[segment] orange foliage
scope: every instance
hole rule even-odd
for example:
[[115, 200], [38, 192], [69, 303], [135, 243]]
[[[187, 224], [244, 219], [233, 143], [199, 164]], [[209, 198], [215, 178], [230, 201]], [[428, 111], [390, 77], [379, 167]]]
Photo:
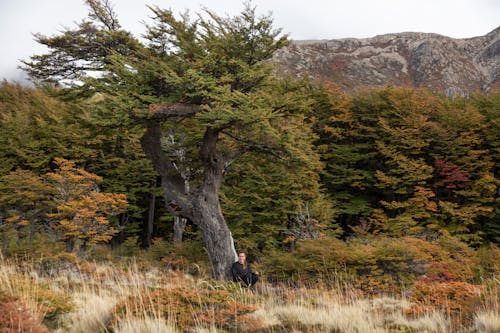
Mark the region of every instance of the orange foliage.
[[17, 333], [21, 332], [40, 333], [50, 332], [41, 322], [41, 320], [33, 316], [28, 309], [15, 298], [4, 294], [5, 293], [0, 292], [0, 332], [5, 333]]
[[56, 229], [60, 230], [66, 240], [83, 239], [91, 244], [95, 243], [108, 241], [117, 232], [116, 228], [110, 226], [108, 218], [110, 216], [117, 215], [125, 211], [127, 207], [127, 201], [124, 194], [102, 193], [98, 191], [98, 184], [103, 180], [99, 176], [86, 172], [85, 170], [76, 168], [74, 162], [69, 161], [56, 157], [55, 162], [58, 167], [57, 171], [47, 175], [52, 181], [56, 189], [56, 212], [48, 215], [58, 222]]
[[[473, 285], [469, 283], [459, 281], [429, 282], [422, 280], [416, 282], [411, 293], [411, 301], [415, 303], [406, 313], [409, 315], [417, 315], [423, 312], [433, 309], [444, 311], [450, 315], [456, 324], [466, 325], [470, 323], [474, 315], [481, 303], [481, 295], [484, 290], [484, 286]], [[443, 281], [450, 277], [440, 276], [436, 278], [439, 281]]]
[[123, 314], [139, 316], [145, 313], [152, 315], [160, 313], [167, 319], [174, 320], [178, 326], [184, 329], [198, 326], [207, 327], [215, 327], [234, 332], [247, 331], [261, 326], [258, 321], [245, 315], [256, 310], [253, 306], [244, 304], [231, 298], [230, 293], [226, 290], [210, 290], [205, 289], [201, 290], [185, 285], [181, 285], [172, 288], [157, 290], [145, 295], [134, 295], [130, 297], [125, 301], [118, 304], [115, 311], [118, 315]]

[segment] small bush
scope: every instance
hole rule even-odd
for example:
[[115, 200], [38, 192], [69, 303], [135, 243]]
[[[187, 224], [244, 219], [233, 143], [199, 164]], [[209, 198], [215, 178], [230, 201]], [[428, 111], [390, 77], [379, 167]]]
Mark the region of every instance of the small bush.
[[75, 254], [63, 252], [52, 256], [41, 258], [38, 262], [34, 264], [34, 268], [43, 276], [47, 276], [51, 277], [55, 276], [64, 271], [67, 272], [72, 272], [76, 273], [78, 270], [77, 264], [78, 262], [77, 258]]
[[74, 255], [64, 253], [59, 256], [43, 259], [39, 262], [32, 265], [23, 265], [22, 270], [29, 270], [35, 268], [38, 274], [44, 276], [48, 276], [49, 280], [45, 282], [33, 279], [31, 276], [23, 275], [19, 272], [10, 279], [9, 284], [9, 289], [11, 294], [25, 301], [36, 309], [36, 313], [43, 317], [43, 323], [50, 327], [55, 327], [62, 315], [71, 311], [73, 307], [71, 297], [61, 292], [57, 292], [50, 289], [50, 279], [58, 274], [62, 271], [66, 272], [69, 271], [73, 273], [78, 274], [77, 268]]
[[40, 333], [50, 332], [41, 322], [38, 318], [34, 317], [31, 313], [19, 300], [0, 291], [0, 332], [5, 333], [17, 333], [21, 332]]
[[259, 322], [245, 315], [256, 310], [253, 306], [244, 304], [233, 299], [228, 291], [224, 290], [204, 289], [197, 289], [192, 286], [182, 285], [173, 288], [157, 290], [145, 295], [136, 295], [130, 296], [127, 300], [120, 303], [116, 306], [115, 312], [118, 317], [111, 326], [115, 326], [120, 316], [132, 316], [136, 317], [145, 316], [154, 316], [160, 314], [168, 322], [175, 322], [181, 329], [188, 329], [196, 327], [215, 327], [230, 331], [245, 331], [259, 327]]
[[37, 306], [39, 312], [43, 314], [43, 321], [48, 327], [54, 328], [57, 324], [60, 317], [65, 314], [69, 312], [73, 309], [73, 304], [70, 296], [55, 292], [51, 290], [43, 289], [38, 289], [34, 295]]
[[484, 279], [490, 279], [499, 274], [500, 270], [500, 260], [499, 262], [500, 254], [500, 248], [494, 244], [490, 244], [480, 248], [476, 251], [477, 265], [475, 269], [476, 276], [475, 276], [477, 280]]
[[167, 269], [176, 270], [187, 272], [193, 275], [199, 275], [203, 273], [207, 274], [208, 269], [207, 266], [207, 257], [205, 252], [200, 250], [204, 246], [197, 241], [185, 242], [174, 244], [168, 243], [163, 240], [155, 240], [148, 256], [154, 255], [155, 260], [160, 260], [165, 265]]
[[410, 237], [394, 238], [381, 236], [373, 239], [353, 239], [348, 242], [330, 238], [299, 241], [295, 251], [291, 253], [270, 253], [264, 260], [265, 271], [271, 281], [284, 281], [302, 284], [335, 283], [340, 280], [369, 293], [393, 292], [402, 288], [408, 288], [423, 275], [430, 274], [436, 274], [440, 266], [443, 274], [448, 274], [448, 280], [470, 281], [473, 277], [472, 269], [476, 264], [473, 251], [465, 244], [451, 238], [444, 239], [439, 242], [432, 242], [422, 239]]
[[114, 249], [113, 249], [112, 253], [113, 251], [114, 256], [121, 257], [130, 257], [139, 256], [141, 253], [141, 251], [138, 240], [138, 237], [129, 237], [118, 247]]
[[430, 281], [417, 281], [412, 290], [410, 299], [415, 305], [407, 311], [407, 314], [414, 315], [418, 315], [431, 309], [443, 311], [452, 317], [458, 325], [467, 325], [471, 323], [477, 310], [481, 304], [481, 297], [484, 287], [470, 284], [466, 282], [452, 281], [428, 283]]

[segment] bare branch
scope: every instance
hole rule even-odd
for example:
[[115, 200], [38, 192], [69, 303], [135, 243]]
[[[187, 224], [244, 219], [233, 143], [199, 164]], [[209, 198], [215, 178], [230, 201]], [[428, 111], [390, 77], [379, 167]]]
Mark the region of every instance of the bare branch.
[[108, 30], [115, 31], [120, 29], [121, 27], [114, 11], [111, 4], [108, 0], [101, 1], [97, 0], [86, 0], [87, 5], [91, 8], [92, 11], [90, 15], [93, 18], [98, 20], [105, 25]]

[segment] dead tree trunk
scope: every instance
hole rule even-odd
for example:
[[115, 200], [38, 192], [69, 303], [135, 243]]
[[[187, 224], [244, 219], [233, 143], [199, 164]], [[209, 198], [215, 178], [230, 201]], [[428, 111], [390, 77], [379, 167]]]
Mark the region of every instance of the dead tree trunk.
[[184, 231], [187, 223], [187, 219], [183, 217], [176, 215], [174, 216], [173, 231], [173, 242], [177, 244], [181, 242], [182, 244]]

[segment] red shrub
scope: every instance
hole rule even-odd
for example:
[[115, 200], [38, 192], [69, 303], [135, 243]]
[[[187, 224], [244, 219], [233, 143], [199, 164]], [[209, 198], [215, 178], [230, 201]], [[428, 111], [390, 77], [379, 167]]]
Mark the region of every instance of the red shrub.
[[484, 289], [484, 286], [473, 285], [466, 282], [452, 281], [431, 283], [424, 281], [417, 281], [414, 286], [411, 295], [411, 300], [415, 305], [406, 313], [411, 315], [416, 314], [433, 309], [443, 311], [451, 316], [457, 324], [465, 325], [470, 323], [474, 315], [481, 303], [481, 295]]
[[34, 317], [26, 307], [13, 297], [8, 296], [0, 292], [0, 332], [3, 333], [44, 333], [49, 331], [41, 322], [38, 318]]

